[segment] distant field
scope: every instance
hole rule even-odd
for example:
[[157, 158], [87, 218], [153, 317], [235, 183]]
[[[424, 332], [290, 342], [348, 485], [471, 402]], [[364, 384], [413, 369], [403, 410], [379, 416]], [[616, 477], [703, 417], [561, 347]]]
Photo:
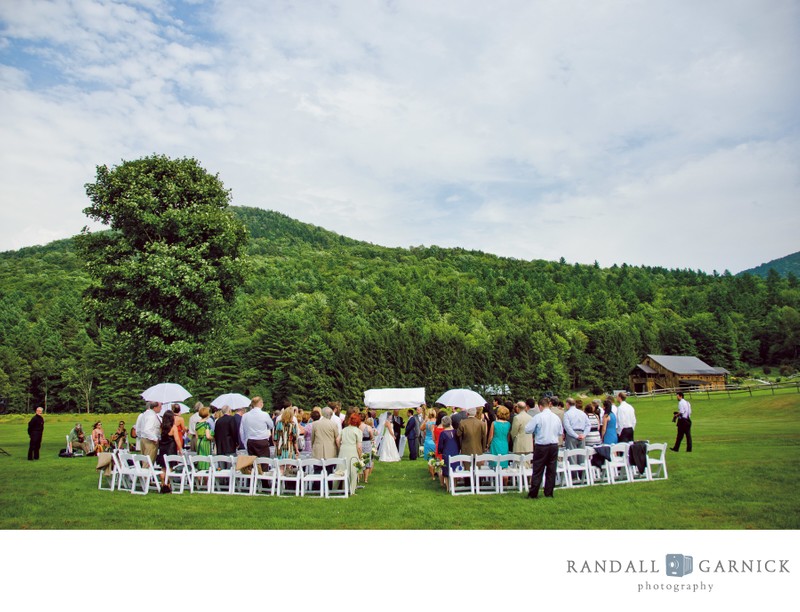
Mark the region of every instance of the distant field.
[[[120, 492], [98, 491], [94, 458], [61, 459], [57, 455], [71, 426], [78, 420], [87, 426], [100, 417], [108, 434], [121, 416], [131, 425], [136, 415], [69, 415], [47, 416], [41, 461], [28, 463], [26, 426], [29, 416], [0, 416], [0, 446], [12, 455], [0, 457], [0, 529], [159, 529], [164, 527], [202, 529], [764, 529], [800, 529], [800, 491], [795, 482], [800, 469], [800, 392], [785, 389], [773, 395], [692, 397], [695, 452], [668, 455], [669, 480], [556, 491], [554, 499], [529, 500], [519, 494], [450, 497], [429, 478], [425, 463], [405, 461], [398, 464], [378, 464], [367, 488], [348, 500], [323, 500], [307, 498], [256, 498], [214, 495], [135, 496]], [[638, 414], [637, 438], [673, 443], [676, 430], [670, 419], [676, 402], [671, 398], [641, 398], [633, 402]]]

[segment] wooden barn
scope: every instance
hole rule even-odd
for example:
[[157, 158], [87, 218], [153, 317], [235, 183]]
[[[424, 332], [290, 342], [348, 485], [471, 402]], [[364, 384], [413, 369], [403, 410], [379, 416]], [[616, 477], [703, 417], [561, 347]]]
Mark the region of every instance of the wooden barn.
[[705, 388], [716, 389], [725, 387], [729, 372], [723, 368], [719, 368], [710, 366], [695, 356], [682, 356], [648, 355], [644, 361], [636, 366], [630, 374], [630, 389], [637, 393], [655, 391], [661, 389], [692, 388]]

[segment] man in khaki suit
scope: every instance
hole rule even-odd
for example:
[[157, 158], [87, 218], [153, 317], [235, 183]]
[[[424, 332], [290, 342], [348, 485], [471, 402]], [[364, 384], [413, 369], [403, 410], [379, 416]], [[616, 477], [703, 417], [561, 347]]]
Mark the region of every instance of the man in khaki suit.
[[322, 408], [322, 418], [314, 423], [311, 434], [312, 446], [312, 457], [318, 459], [330, 459], [338, 457], [338, 428], [331, 419], [334, 411], [329, 407]]
[[513, 442], [512, 453], [533, 453], [533, 436], [525, 433], [525, 427], [532, 417], [528, 412], [529, 407], [526, 402], [520, 402], [519, 411], [513, 420], [511, 430], [511, 437]]
[[462, 455], [480, 454], [485, 453], [487, 433], [486, 426], [483, 422], [476, 419], [476, 408], [471, 408], [467, 410], [467, 417], [460, 422], [457, 432]]

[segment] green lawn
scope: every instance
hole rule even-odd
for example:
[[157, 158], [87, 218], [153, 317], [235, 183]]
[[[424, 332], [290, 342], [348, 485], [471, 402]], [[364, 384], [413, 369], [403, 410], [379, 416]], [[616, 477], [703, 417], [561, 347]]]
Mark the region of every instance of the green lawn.
[[[64, 436], [78, 419], [88, 426], [96, 417], [68, 415], [47, 416], [41, 461], [28, 463], [26, 426], [29, 416], [0, 416], [0, 446], [12, 455], [0, 457], [0, 529], [151, 529], [165, 526], [198, 529], [724, 529], [796, 529], [800, 527], [800, 491], [793, 479], [800, 473], [800, 392], [789, 390], [771, 394], [689, 398], [693, 406], [694, 453], [668, 453], [669, 480], [556, 491], [554, 499], [529, 500], [520, 494], [451, 497], [430, 479], [423, 461], [377, 465], [368, 487], [350, 499], [274, 498], [213, 495], [136, 495], [98, 490], [94, 458], [59, 459], [56, 452], [64, 446]], [[633, 400], [638, 415], [637, 438], [673, 443], [676, 431], [670, 419], [676, 402], [671, 398]], [[101, 415], [108, 432], [121, 415]], [[136, 415], [124, 415], [126, 422], [133, 423]]]

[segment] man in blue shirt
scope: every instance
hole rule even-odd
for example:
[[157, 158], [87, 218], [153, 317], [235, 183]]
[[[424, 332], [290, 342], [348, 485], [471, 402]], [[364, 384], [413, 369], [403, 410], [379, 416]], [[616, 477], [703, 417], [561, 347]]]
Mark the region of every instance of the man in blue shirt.
[[542, 398], [539, 402], [540, 412], [533, 417], [525, 427], [525, 432], [534, 435], [534, 449], [532, 463], [532, 475], [529, 493], [529, 498], [537, 499], [544, 474], [544, 497], [552, 497], [555, 485], [559, 438], [563, 433], [562, 421], [550, 410], [551, 401], [547, 398]]

